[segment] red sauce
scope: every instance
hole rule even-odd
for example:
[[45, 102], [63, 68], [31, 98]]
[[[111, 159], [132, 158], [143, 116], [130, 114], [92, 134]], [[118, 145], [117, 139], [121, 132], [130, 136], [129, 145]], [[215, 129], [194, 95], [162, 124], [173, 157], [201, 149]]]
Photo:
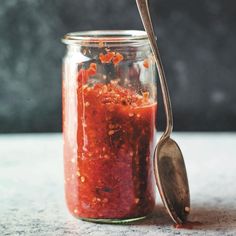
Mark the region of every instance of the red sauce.
[[77, 217], [83, 218], [114, 219], [124, 219], [144, 216], [152, 212], [155, 204], [155, 184], [153, 178], [152, 157], [154, 145], [155, 125], [156, 112], [157, 106], [147, 95], [139, 95], [130, 90], [110, 83], [106, 84], [99, 83], [91, 87], [81, 84], [78, 80], [79, 86], [77, 83], [63, 84], [63, 116], [64, 152], [65, 174], [65, 188], [67, 204], [71, 213]]
[[114, 65], [116, 65], [120, 63], [124, 58], [122, 54], [108, 51], [106, 54], [101, 53], [99, 54], [99, 58], [102, 64], [103, 62], [103, 64], [110, 63], [112, 61]]
[[88, 81], [89, 77], [90, 76], [91, 76], [95, 75], [97, 71], [97, 67], [96, 63], [91, 63], [88, 69], [82, 69], [84, 68], [80, 69], [79, 73], [78, 71], [77, 79], [79, 84], [82, 85], [80, 84], [84, 84]]
[[122, 61], [124, 59], [122, 54], [118, 53], [116, 53], [113, 58], [113, 64], [116, 65]]
[[143, 65], [145, 68], [149, 68], [149, 64], [148, 59], [145, 59], [143, 63]]
[[189, 221], [185, 222], [187, 223], [180, 224], [176, 224], [173, 226], [177, 229], [192, 229], [196, 226], [201, 226], [202, 224], [203, 223], [196, 221], [193, 222]]

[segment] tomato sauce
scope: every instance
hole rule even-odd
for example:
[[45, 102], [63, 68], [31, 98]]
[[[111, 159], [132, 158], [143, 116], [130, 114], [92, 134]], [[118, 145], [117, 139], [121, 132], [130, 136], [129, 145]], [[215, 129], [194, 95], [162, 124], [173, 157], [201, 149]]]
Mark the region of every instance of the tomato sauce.
[[[150, 99], [147, 92], [142, 94], [138, 94], [131, 90], [117, 85], [113, 83], [104, 84], [100, 83], [90, 86], [80, 82], [81, 75], [79, 73], [77, 82], [71, 85], [63, 83], [63, 124], [64, 146], [65, 180], [65, 189], [67, 204], [70, 211], [74, 216], [81, 218], [104, 219], [127, 219], [145, 216], [153, 211], [155, 203], [155, 183], [153, 178], [152, 157], [154, 149], [155, 123], [157, 104]], [[95, 70], [92, 64], [90, 70]]]
[[179, 229], [194, 229], [196, 227], [204, 225], [200, 222], [196, 221], [188, 221], [182, 224], [176, 224], [175, 223], [174, 228]]

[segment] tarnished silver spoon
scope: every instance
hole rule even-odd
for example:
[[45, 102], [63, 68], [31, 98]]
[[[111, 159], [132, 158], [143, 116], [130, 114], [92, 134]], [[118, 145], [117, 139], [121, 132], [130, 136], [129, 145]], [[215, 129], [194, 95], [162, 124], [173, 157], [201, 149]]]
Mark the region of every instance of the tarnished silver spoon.
[[169, 214], [175, 223], [182, 224], [185, 222], [190, 211], [190, 198], [187, 174], [183, 157], [180, 148], [174, 140], [170, 138], [173, 128], [173, 118], [170, 98], [166, 79], [157, 44], [151, 19], [149, 9], [149, 4], [148, 0], [136, 0], [139, 11], [143, 24], [148, 36], [158, 71], [166, 116], [166, 128], [156, 147], [154, 155], [154, 172], [159, 191], [163, 202]]

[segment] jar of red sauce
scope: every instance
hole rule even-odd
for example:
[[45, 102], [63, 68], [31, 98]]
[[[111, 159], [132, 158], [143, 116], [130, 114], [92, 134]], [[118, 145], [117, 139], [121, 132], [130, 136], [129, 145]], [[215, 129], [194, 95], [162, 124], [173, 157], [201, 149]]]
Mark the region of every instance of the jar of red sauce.
[[142, 219], [148, 216], [152, 211], [155, 205], [155, 184], [153, 170], [153, 155], [155, 146], [157, 101], [156, 86], [157, 77], [154, 62], [146, 33], [142, 31], [90, 31], [66, 34], [63, 40], [67, 47], [67, 52], [63, 62], [63, 84], [62, 88], [63, 106], [64, 169], [65, 175], [65, 192], [68, 209], [75, 217], [85, 220], [112, 223], [119, 223]]

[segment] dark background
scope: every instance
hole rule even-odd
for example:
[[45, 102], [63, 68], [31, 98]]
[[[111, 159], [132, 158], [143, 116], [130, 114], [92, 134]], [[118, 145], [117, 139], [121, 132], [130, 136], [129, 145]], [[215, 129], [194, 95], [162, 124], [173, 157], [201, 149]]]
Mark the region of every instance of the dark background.
[[[52, 132], [61, 130], [61, 60], [66, 48], [61, 44], [60, 39], [66, 32], [96, 29], [143, 29], [134, 0], [1, 0], [0, 5], [0, 132], [4, 133], [11, 132]], [[153, 18], [163, 61], [165, 68], [171, 95], [175, 121], [175, 130], [182, 131], [236, 131], [236, 65], [236, 0], [150, 0]], [[160, 107], [159, 123], [163, 124], [163, 113]]]

